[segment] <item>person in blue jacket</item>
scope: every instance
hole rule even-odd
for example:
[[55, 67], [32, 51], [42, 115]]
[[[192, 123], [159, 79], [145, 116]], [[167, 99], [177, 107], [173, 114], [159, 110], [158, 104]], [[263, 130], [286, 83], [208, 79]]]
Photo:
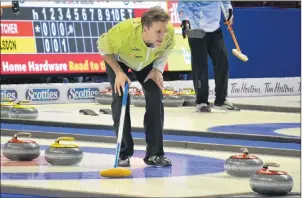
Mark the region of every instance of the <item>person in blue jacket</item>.
[[209, 94], [208, 73], [208, 55], [212, 60], [214, 69], [215, 91], [215, 95], [214, 108], [217, 108], [225, 110], [241, 110], [236, 107], [226, 99], [228, 88], [229, 69], [228, 56], [220, 24], [222, 12], [221, 9], [221, 5], [223, 5], [228, 15], [228, 21], [233, 22], [233, 8], [230, 1], [192, 1], [180, 0], [178, 3], [177, 11], [179, 18], [182, 23], [182, 34], [185, 39], [187, 36], [191, 52], [192, 77], [196, 96], [196, 112], [211, 112], [208, 99]]

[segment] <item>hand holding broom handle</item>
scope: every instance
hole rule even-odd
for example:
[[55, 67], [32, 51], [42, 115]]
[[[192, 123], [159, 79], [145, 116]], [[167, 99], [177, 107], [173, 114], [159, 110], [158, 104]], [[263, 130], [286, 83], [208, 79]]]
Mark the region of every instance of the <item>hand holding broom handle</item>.
[[[18, 15], [19, 13], [19, 1], [12, 1], [12, 3], [8, 5], [0, 5], [0, 9], [5, 8], [12, 8], [13, 13], [14, 15]], [[2, 13], [2, 10], [1, 11]]]
[[117, 168], [119, 159], [120, 147], [121, 147], [123, 132], [124, 126], [125, 114], [127, 103], [129, 88], [129, 86], [127, 82], [125, 82], [125, 86], [123, 91], [122, 106], [120, 118], [118, 131], [117, 144], [116, 153], [115, 157], [114, 168]]
[[248, 59], [247, 56], [242, 53], [237, 40], [233, 29], [230, 23], [231, 22], [226, 19], [228, 19], [226, 11], [222, 3], [221, 4], [221, 9], [222, 11], [226, 22], [225, 22], [227, 25], [233, 40], [236, 47], [237, 48], [232, 50], [232, 51], [234, 55], [243, 61], [245, 61], [245, 63]]
[[232, 27], [229, 21], [226, 21], [226, 23], [230, 32], [235, 44], [236, 48], [239, 52], [241, 52], [238, 42], [236, 38]]

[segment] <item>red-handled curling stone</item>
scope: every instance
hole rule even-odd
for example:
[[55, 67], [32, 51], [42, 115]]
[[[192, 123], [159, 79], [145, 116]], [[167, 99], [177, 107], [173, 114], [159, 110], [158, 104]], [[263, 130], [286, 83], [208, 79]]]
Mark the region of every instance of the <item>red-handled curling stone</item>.
[[224, 168], [227, 174], [237, 177], [249, 177], [257, 171], [262, 168], [263, 164], [263, 161], [256, 156], [252, 155], [250, 155], [248, 150], [247, 148], [243, 148], [240, 150], [244, 153], [240, 155], [234, 155], [229, 157], [225, 162]]
[[14, 135], [13, 138], [6, 143], [3, 148], [3, 156], [7, 158], [8, 159], [15, 161], [30, 161], [35, 159], [39, 157], [40, 153], [40, 147], [35, 141], [29, 140], [20, 140], [17, 138], [23, 136], [30, 137], [32, 133], [27, 133], [21, 132]]
[[105, 88], [98, 93], [95, 97], [95, 101], [100, 104], [105, 105], [111, 105], [112, 101], [112, 89], [111, 87], [107, 87]]
[[134, 90], [130, 93], [131, 103], [133, 105], [137, 107], [145, 107], [146, 103], [144, 93], [143, 91], [137, 88], [138, 89]]
[[279, 167], [280, 165], [276, 163], [273, 163], [269, 162], [264, 164], [263, 168], [259, 170], [251, 176], [250, 181], [250, 186], [254, 192], [265, 195], [285, 195], [291, 191], [293, 187], [293, 180], [291, 176], [286, 172], [285, 171], [271, 170], [268, 169], [269, 166], [275, 167]]

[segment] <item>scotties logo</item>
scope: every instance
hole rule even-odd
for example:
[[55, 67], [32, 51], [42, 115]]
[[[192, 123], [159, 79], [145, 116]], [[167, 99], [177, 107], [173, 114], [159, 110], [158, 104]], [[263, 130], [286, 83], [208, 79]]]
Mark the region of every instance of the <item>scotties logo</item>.
[[59, 99], [60, 95], [60, 93], [58, 89], [37, 88], [31, 88], [26, 91], [26, 98], [27, 100], [36, 101], [54, 101]]
[[1, 90], [1, 98], [9, 98], [13, 100], [16, 100], [18, 98], [18, 94], [16, 90], [12, 89], [10, 90]]
[[70, 88], [67, 93], [67, 96], [69, 100], [87, 100], [94, 99], [97, 94], [99, 93], [99, 89], [97, 88]]

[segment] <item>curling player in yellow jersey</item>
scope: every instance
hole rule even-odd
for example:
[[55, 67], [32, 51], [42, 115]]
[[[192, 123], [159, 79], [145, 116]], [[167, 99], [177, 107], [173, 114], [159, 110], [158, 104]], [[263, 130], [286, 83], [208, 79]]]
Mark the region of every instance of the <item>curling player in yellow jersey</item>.
[[[163, 91], [163, 73], [170, 51], [175, 47], [175, 42], [174, 29], [170, 22], [170, 17], [166, 11], [159, 7], [154, 7], [146, 11], [141, 18], [128, 19], [121, 22], [111, 28], [108, 32], [101, 35], [98, 41], [98, 49], [105, 62], [107, 75], [110, 83], [113, 89], [113, 101], [111, 105], [115, 131], [118, 134], [118, 129], [122, 103], [122, 89], [126, 82], [131, 83], [127, 73], [130, 67], [134, 76], [142, 86], [146, 100], [146, 110], [144, 118], [144, 123], [147, 147], [144, 161], [147, 165], [160, 166], [171, 166], [172, 164], [168, 158], [164, 156], [163, 140], [164, 111], [162, 89]], [[134, 152], [134, 144], [131, 132], [131, 125], [129, 100], [129, 96], [128, 99], [125, 116], [124, 129], [120, 153], [118, 166], [123, 167], [130, 167], [130, 158]]]

